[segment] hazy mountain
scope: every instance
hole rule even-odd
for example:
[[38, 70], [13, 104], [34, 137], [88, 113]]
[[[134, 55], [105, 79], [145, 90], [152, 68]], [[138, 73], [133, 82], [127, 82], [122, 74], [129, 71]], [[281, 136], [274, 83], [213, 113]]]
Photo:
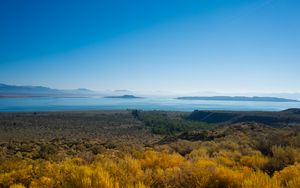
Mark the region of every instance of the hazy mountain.
[[300, 100], [300, 93], [271, 93], [269, 94], [263, 94], [260, 96], [269, 96], [282, 98], [286, 98], [291, 99]]
[[300, 100], [300, 93], [294, 92], [273, 92], [220, 92], [207, 91], [203, 92], [191, 92], [181, 93], [177, 93], [177, 96], [199, 96], [203, 97], [210, 96], [208, 97], [215, 96], [240, 96], [251, 97], [255, 96], [266, 97], [271, 97], [284, 98], [289, 99]]
[[64, 90], [54, 89], [46, 87], [40, 86], [18, 86], [14, 85], [0, 84], [0, 97], [85, 97], [90, 96], [96, 94], [95, 92], [87, 89], [82, 88], [78, 89], [70, 90]]
[[122, 90], [114, 90], [114, 92], [119, 93], [132, 93], [132, 91], [124, 89], [120, 89]]
[[230, 96], [205, 96], [207, 97], [199, 96], [189, 96], [185, 97], [178, 97], [175, 99], [188, 100], [207, 100], [224, 101], [250, 101], [257, 102], [255, 101], [268, 102], [300, 102], [300, 101], [291, 99], [280, 98], [274, 97], [261, 97], [253, 96], [255, 97], [237, 96], [232, 97]]

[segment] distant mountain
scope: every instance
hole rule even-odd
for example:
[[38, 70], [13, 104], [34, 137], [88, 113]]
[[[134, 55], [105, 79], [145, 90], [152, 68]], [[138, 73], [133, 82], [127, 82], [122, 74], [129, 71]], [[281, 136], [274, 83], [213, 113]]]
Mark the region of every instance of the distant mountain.
[[132, 95], [124, 95], [120, 96], [107, 96], [104, 98], [117, 98], [128, 99], [132, 99], [141, 98], [143, 97], [139, 97]]
[[3, 84], [0, 84], [0, 97], [3, 98], [10, 98], [17, 97], [15, 98], [21, 97], [19, 98], [26, 97], [85, 97], [90, 96], [95, 94], [95, 92], [87, 89], [79, 88], [81, 89], [67, 90], [61, 90], [40, 86], [19, 86]]
[[189, 96], [185, 97], [178, 97], [175, 99], [186, 100], [206, 100], [223, 101], [244, 101], [261, 102], [300, 102], [300, 101], [296, 100], [282, 98], [272, 97], [259, 97], [255, 96], [253, 97], [237, 96], [231, 97], [233, 96], [209, 96], [205, 97], [201, 96]]
[[132, 93], [132, 91], [124, 89], [120, 89], [122, 90], [114, 90], [114, 92], [127, 93]]
[[[300, 100], [300, 92], [283, 92], [279, 93], [273, 92], [274, 93], [254, 92], [242, 92], [244, 93], [230, 92], [224, 93], [209, 91], [205, 91], [207, 92], [197, 92], [183, 93], [179, 95], [183, 96], [200, 96], [204, 97], [211, 96], [241, 96], [250, 97], [254, 96], [267, 97], [272, 97], [289, 99]], [[177, 94], [178, 97], [179, 94]]]
[[262, 94], [259, 96], [269, 96], [281, 98], [286, 98], [291, 99], [300, 100], [300, 93], [271, 93], [269, 94]]

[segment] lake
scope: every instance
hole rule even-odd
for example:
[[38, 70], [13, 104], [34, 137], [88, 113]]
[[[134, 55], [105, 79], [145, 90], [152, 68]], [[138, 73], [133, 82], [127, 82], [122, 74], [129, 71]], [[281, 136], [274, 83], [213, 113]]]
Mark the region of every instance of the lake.
[[192, 111], [196, 109], [201, 110], [224, 110], [261, 111], [278, 111], [290, 108], [300, 108], [300, 102], [260, 102], [238, 101], [222, 101], [200, 100], [181, 100], [170, 98], [150, 98], [128, 99], [106, 98], [2, 98], [0, 101], [0, 112], [23, 112], [46, 111], [59, 111], [82, 110], [106, 110], [129, 109], [156, 110], [188, 111]]

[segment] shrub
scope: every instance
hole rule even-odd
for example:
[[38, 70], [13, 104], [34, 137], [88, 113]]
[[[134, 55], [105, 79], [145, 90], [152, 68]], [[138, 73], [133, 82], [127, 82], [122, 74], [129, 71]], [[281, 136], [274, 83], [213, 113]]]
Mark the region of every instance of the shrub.
[[262, 169], [268, 162], [269, 161], [268, 158], [260, 154], [255, 154], [257, 155], [247, 156], [242, 156], [240, 160], [241, 164], [258, 170], [258, 169]]

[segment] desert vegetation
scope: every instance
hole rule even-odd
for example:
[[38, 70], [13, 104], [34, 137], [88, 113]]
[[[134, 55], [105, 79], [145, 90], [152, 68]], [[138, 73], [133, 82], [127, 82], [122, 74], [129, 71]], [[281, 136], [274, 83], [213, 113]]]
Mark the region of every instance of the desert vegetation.
[[176, 112], [155, 112], [129, 111], [93, 112], [19, 113], [4, 113], [0, 115], [1, 142], [0, 147], [0, 187], [11, 187], [15, 188], [32, 187], [66, 187], [74, 188], [107, 187], [134, 187], [138, 188], [149, 187], [206, 187], [210, 188], [237, 187], [252, 188], [257, 187], [284, 188], [298, 188], [300, 184], [300, 127], [296, 125], [275, 127], [255, 122], [240, 122], [232, 124], [211, 124], [187, 119], [190, 113]]

